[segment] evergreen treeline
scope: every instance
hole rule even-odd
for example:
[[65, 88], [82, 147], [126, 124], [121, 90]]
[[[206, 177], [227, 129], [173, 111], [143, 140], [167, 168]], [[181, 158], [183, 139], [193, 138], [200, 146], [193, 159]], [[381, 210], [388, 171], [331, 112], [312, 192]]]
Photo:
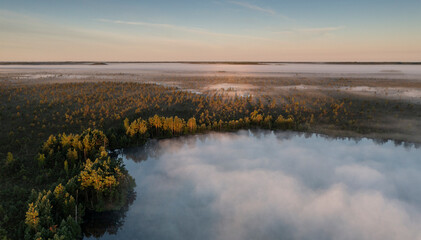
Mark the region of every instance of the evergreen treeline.
[[274, 116], [282, 115], [287, 118], [291, 116], [302, 129], [314, 123], [321, 124], [333, 124], [345, 128], [360, 128], [359, 120], [372, 113], [375, 107], [366, 102], [358, 102], [347, 99], [337, 99], [327, 96], [310, 97], [305, 99], [293, 96], [236, 96], [232, 97], [222, 94], [206, 95], [183, 91], [173, 87], [166, 87], [153, 84], [106, 82], [97, 83], [74, 83], [17, 85], [0, 83], [0, 122], [2, 126], [0, 130], [0, 159], [5, 159], [7, 152], [12, 152], [14, 155], [28, 159], [36, 153], [39, 145], [34, 143], [44, 142], [49, 135], [64, 132], [80, 132], [88, 128], [99, 129], [106, 131], [111, 128], [115, 128], [121, 124], [121, 120], [126, 118], [133, 119], [139, 117], [148, 118], [156, 114], [164, 116], [176, 116], [186, 119], [195, 117], [199, 125], [205, 124], [209, 125], [215, 122], [236, 120], [247, 117], [254, 111]]
[[284, 116], [280, 115], [275, 118], [270, 115], [266, 115], [257, 111], [253, 111], [248, 117], [227, 121], [223, 121], [221, 120], [207, 123], [198, 124], [196, 118], [192, 117], [187, 120], [177, 117], [166, 117], [155, 115], [145, 120], [141, 118], [135, 119], [131, 123], [127, 117], [124, 121], [124, 129], [126, 134], [117, 140], [114, 133], [110, 132], [111, 138], [116, 140], [116, 142], [126, 145], [137, 144], [145, 142], [149, 138], [164, 138], [184, 135], [189, 134], [201, 133], [212, 130], [215, 131], [231, 131], [241, 129], [246, 129], [258, 127], [265, 129], [282, 129], [284, 130], [297, 128], [296, 124], [292, 118], [285, 118]]
[[51, 181], [57, 183], [53, 190], [32, 191], [25, 217], [25, 239], [74, 239], [82, 237], [80, 226], [85, 209], [101, 212], [120, 209], [126, 204], [128, 193], [134, 186], [134, 180], [129, 176], [120, 159], [111, 158], [106, 150], [108, 145], [108, 139], [101, 131], [88, 129], [81, 134], [60, 134], [56, 136], [51, 135], [43, 145], [37, 157], [39, 177], [35, 180], [40, 182]]

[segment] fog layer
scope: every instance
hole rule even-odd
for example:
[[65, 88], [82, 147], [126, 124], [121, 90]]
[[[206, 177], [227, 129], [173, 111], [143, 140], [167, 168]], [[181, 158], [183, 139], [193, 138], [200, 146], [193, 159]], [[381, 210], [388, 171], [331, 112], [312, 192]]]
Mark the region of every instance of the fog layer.
[[[123, 228], [114, 236], [106, 235], [103, 239], [234, 239], [421, 239], [421, 155], [421, 149], [398, 147], [391, 143], [380, 145], [365, 139], [358, 142], [347, 140], [332, 140], [315, 136], [308, 138], [295, 135], [267, 133], [256, 136], [246, 131], [233, 134], [218, 134], [160, 141], [147, 151], [147, 160], [139, 163], [126, 158], [126, 164], [137, 183], [137, 199], [129, 211]], [[137, 154], [144, 154], [143, 150]]]

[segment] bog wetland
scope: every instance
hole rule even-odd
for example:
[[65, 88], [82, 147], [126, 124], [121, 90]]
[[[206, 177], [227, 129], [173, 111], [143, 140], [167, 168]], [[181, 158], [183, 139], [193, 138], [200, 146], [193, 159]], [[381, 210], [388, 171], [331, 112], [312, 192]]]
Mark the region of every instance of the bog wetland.
[[354, 112], [366, 112], [361, 128], [370, 129], [361, 134], [331, 126], [328, 127], [320, 124], [313, 126], [313, 132], [393, 139], [415, 142], [421, 141], [421, 64], [394, 64], [390, 63], [368, 64], [278, 63], [246, 63], [242, 64], [212, 63], [108, 63], [104, 65], [93, 65], [89, 63], [79, 64], [54, 64], [45, 63], [41, 64], [0, 65], [0, 83], [7, 85], [29, 85], [51, 83], [98, 83], [105, 82], [153, 84], [165, 87], [173, 87], [181, 91], [185, 91], [204, 96], [222, 96], [230, 98], [241, 97], [252, 97], [259, 98], [265, 104], [275, 104], [295, 103], [308, 108], [311, 102], [321, 102], [348, 100], [362, 107], [358, 110], [353, 108]]

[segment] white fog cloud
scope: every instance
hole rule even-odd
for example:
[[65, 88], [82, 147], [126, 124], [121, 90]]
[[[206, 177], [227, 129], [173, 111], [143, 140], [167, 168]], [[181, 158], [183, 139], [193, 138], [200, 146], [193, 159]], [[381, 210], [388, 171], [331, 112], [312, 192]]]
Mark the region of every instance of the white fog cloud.
[[245, 132], [238, 134], [219, 134], [161, 141], [156, 147], [158, 154], [142, 164], [126, 161], [138, 184], [138, 197], [128, 214], [125, 225], [117, 237], [145, 237], [155, 239], [329, 239], [421, 239], [421, 192], [419, 188], [421, 181], [421, 165], [419, 161], [420, 150], [396, 147], [391, 143], [377, 145], [371, 141], [364, 139], [358, 143], [346, 140], [329, 140], [314, 136], [309, 138], [277, 134], [250, 136]]

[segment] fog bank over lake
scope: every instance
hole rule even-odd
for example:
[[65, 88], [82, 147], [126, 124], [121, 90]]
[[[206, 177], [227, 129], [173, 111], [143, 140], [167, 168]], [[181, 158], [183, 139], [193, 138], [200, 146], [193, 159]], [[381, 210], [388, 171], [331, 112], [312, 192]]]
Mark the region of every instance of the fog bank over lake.
[[[301, 76], [312, 77], [316, 76], [321, 77], [374, 78], [421, 80], [421, 65], [417, 64], [337, 64], [311, 63], [260, 63], [256, 64], [196, 63], [174, 63], [107, 63], [104, 65], [80, 64], [23, 64], [0, 65], [0, 73], [13, 73], [17, 71], [20, 73], [51, 73], [69, 74], [82, 73], [112, 73], [116, 74], [121, 73], [141, 74], [165, 76], [172, 76], [175, 74], [185, 76], [205, 76], [209, 75], [226, 76], [287, 76], [294, 77], [298, 74]], [[49, 76], [39, 75], [39, 78], [44, 78]], [[28, 76], [23, 75], [24, 79]]]
[[333, 140], [314, 135], [310, 137], [293, 133], [260, 132], [256, 134], [246, 131], [236, 133], [212, 134], [152, 142], [145, 147], [132, 150], [124, 155], [126, 165], [137, 184], [137, 199], [129, 209], [123, 225], [116, 235], [105, 234], [102, 239], [309, 239], [421, 239], [421, 161], [419, 148], [398, 146], [390, 142], [380, 145], [371, 140], [363, 139], [357, 142], [353, 140]]

